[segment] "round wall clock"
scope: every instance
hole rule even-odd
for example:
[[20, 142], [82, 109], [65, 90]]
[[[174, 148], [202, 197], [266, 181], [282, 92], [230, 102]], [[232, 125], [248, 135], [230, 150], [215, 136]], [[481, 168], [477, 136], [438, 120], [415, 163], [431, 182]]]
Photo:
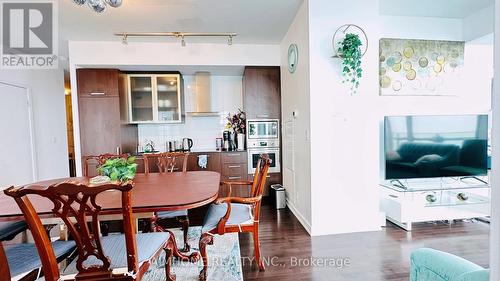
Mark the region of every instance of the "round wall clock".
[[288, 53], [288, 69], [290, 73], [294, 73], [297, 67], [298, 61], [298, 48], [296, 44], [292, 44], [289, 46]]

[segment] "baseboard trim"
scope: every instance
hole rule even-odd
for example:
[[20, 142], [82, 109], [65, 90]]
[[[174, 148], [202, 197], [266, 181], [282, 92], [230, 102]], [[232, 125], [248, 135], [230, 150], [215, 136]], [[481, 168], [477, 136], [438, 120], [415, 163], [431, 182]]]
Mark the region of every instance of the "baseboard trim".
[[286, 202], [287, 206], [294, 215], [302, 225], [309, 235], [312, 236], [311, 233], [311, 226], [310, 224], [304, 217], [291, 201], [287, 200], [289, 199], [287, 197]]

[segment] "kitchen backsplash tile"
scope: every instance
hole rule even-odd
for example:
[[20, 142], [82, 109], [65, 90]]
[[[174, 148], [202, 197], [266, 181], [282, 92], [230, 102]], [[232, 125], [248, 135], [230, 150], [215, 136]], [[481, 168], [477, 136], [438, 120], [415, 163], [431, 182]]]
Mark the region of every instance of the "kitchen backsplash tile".
[[209, 117], [199, 117], [185, 116], [185, 122], [181, 124], [138, 124], [138, 133], [139, 143], [142, 147], [147, 142], [152, 140], [155, 144], [157, 149], [161, 151], [166, 151], [166, 142], [170, 140], [177, 140], [181, 141], [184, 137], [193, 139], [194, 144], [192, 149], [201, 150], [205, 149], [210, 150], [215, 149], [215, 142], [217, 137], [222, 137], [222, 133], [227, 122], [226, 116], [222, 115], [221, 116]]

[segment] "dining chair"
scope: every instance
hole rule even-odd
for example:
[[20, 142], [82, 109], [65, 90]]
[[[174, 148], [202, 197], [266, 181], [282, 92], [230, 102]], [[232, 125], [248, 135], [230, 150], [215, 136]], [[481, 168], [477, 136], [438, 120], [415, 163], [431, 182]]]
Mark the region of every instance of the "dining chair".
[[[200, 274], [200, 280], [206, 280], [207, 276], [208, 261], [206, 247], [208, 245], [213, 245], [213, 238], [215, 234], [222, 235], [229, 233], [250, 232], [253, 236], [255, 261], [256, 260], [260, 270], [266, 270], [261, 255], [259, 237], [259, 224], [261, 201], [271, 160], [267, 154], [262, 154], [258, 160], [254, 176], [252, 181], [231, 181], [221, 182], [221, 185], [226, 185], [230, 188], [228, 197], [218, 198], [215, 203], [211, 204], [203, 221], [202, 232], [199, 243], [199, 247], [203, 262], [203, 268]], [[250, 197], [231, 197], [232, 186], [245, 187], [251, 186]]]
[[[176, 171], [178, 159], [182, 160], [182, 172], [187, 172], [187, 164], [189, 153], [179, 152], [163, 152], [165, 153], [148, 154], [144, 154], [144, 158], [145, 174], [149, 174], [150, 161], [156, 160], [156, 164], [160, 173], [171, 173]], [[159, 224], [165, 220], [176, 219], [182, 225], [184, 244], [184, 246], [181, 252], [190, 252], [190, 246], [188, 242], [189, 219], [187, 210], [179, 210], [177, 211], [167, 211], [155, 213], [154, 217], [150, 219], [151, 229], [154, 232], [163, 232], [166, 230]]]
[[[113, 183], [98, 185], [93, 185], [82, 182], [72, 182], [68, 181], [46, 187], [35, 186], [11, 187], [3, 192], [7, 195], [13, 197], [23, 213], [34, 239], [42, 265], [45, 281], [72, 280], [140, 280], [153, 261], [158, 258], [162, 251], [166, 252], [165, 262], [166, 280], [175, 280], [175, 276], [170, 273], [171, 260], [175, 241], [173, 236], [169, 232], [136, 234], [132, 214], [131, 191], [134, 183], [129, 182], [121, 184]], [[78, 256], [67, 267], [63, 272], [59, 271], [54, 251], [48, 236], [45, 232], [40, 219], [29, 198], [37, 195], [51, 201], [53, 205], [52, 214], [62, 220], [67, 227], [76, 244]], [[102, 208], [98, 204], [98, 196], [105, 192], [105, 196], [121, 196], [121, 210], [123, 217], [124, 234], [101, 237], [99, 229], [99, 217]]]
[[93, 162], [97, 164], [97, 167], [103, 165], [107, 160], [116, 158], [120, 158], [127, 159], [129, 155], [127, 154], [113, 154], [105, 153], [107, 154], [96, 155], [92, 155], [84, 156], [83, 159], [83, 170], [82, 172], [83, 176], [87, 177], [91, 176], [89, 168], [90, 163]]
[[[37, 249], [35, 243], [16, 243], [3, 246], [3, 242], [12, 240], [20, 234], [28, 230], [28, 224], [24, 221], [17, 221], [4, 224], [0, 227], [0, 281], [9, 280], [36, 280], [40, 273], [42, 266], [41, 260], [38, 255]], [[51, 243], [57, 262], [61, 262], [70, 256], [74, 251], [76, 246], [74, 241], [64, 241], [58, 240]], [[48, 232], [53, 225], [45, 226], [45, 231]]]
[[[115, 154], [105, 153], [107, 154], [95, 155], [89, 155], [83, 157], [83, 168], [82, 175], [85, 177], [90, 177], [96, 175], [96, 173], [91, 173], [89, 167], [91, 163], [96, 163], [96, 168], [104, 164], [107, 160], [112, 159], [119, 158], [128, 159], [129, 155], [127, 154]], [[111, 228], [117, 224], [116, 221], [101, 221], [101, 232], [103, 236], [108, 236], [110, 228]]]

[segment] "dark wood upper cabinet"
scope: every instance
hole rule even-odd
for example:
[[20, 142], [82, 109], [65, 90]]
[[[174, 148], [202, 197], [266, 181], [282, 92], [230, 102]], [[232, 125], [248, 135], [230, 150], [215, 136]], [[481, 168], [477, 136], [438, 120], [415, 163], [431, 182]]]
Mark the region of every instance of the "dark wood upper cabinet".
[[281, 119], [281, 104], [280, 81], [280, 67], [252, 67], [254, 66], [245, 68], [243, 79], [243, 97], [244, 107], [248, 119], [264, 118], [275, 119]]
[[119, 93], [118, 79], [119, 71], [115, 69], [77, 69], [77, 79], [78, 97], [109, 97], [114, 96], [118, 97]]
[[82, 156], [97, 155], [108, 153], [116, 154], [117, 152], [130, 153], [134, 153], [137, 146], [137, 126], [125, 124], [121, 112], [120, 107], [123, 102], [124, 96], [120, 97], [120, 89], [123, 88], [123, 80], [119, 80], [119, 71], [115, 69], [77, 69], [77, 83], [81, 150]]
[[108, 153], [117, 154], [117, 149], [121, 149], [121, 128], [119, 106], [119, 102], [118, 98], [110, 97], [112, 98], [79, 98], [79, 105], [81, 148], [82, 156], [97, 155]]

